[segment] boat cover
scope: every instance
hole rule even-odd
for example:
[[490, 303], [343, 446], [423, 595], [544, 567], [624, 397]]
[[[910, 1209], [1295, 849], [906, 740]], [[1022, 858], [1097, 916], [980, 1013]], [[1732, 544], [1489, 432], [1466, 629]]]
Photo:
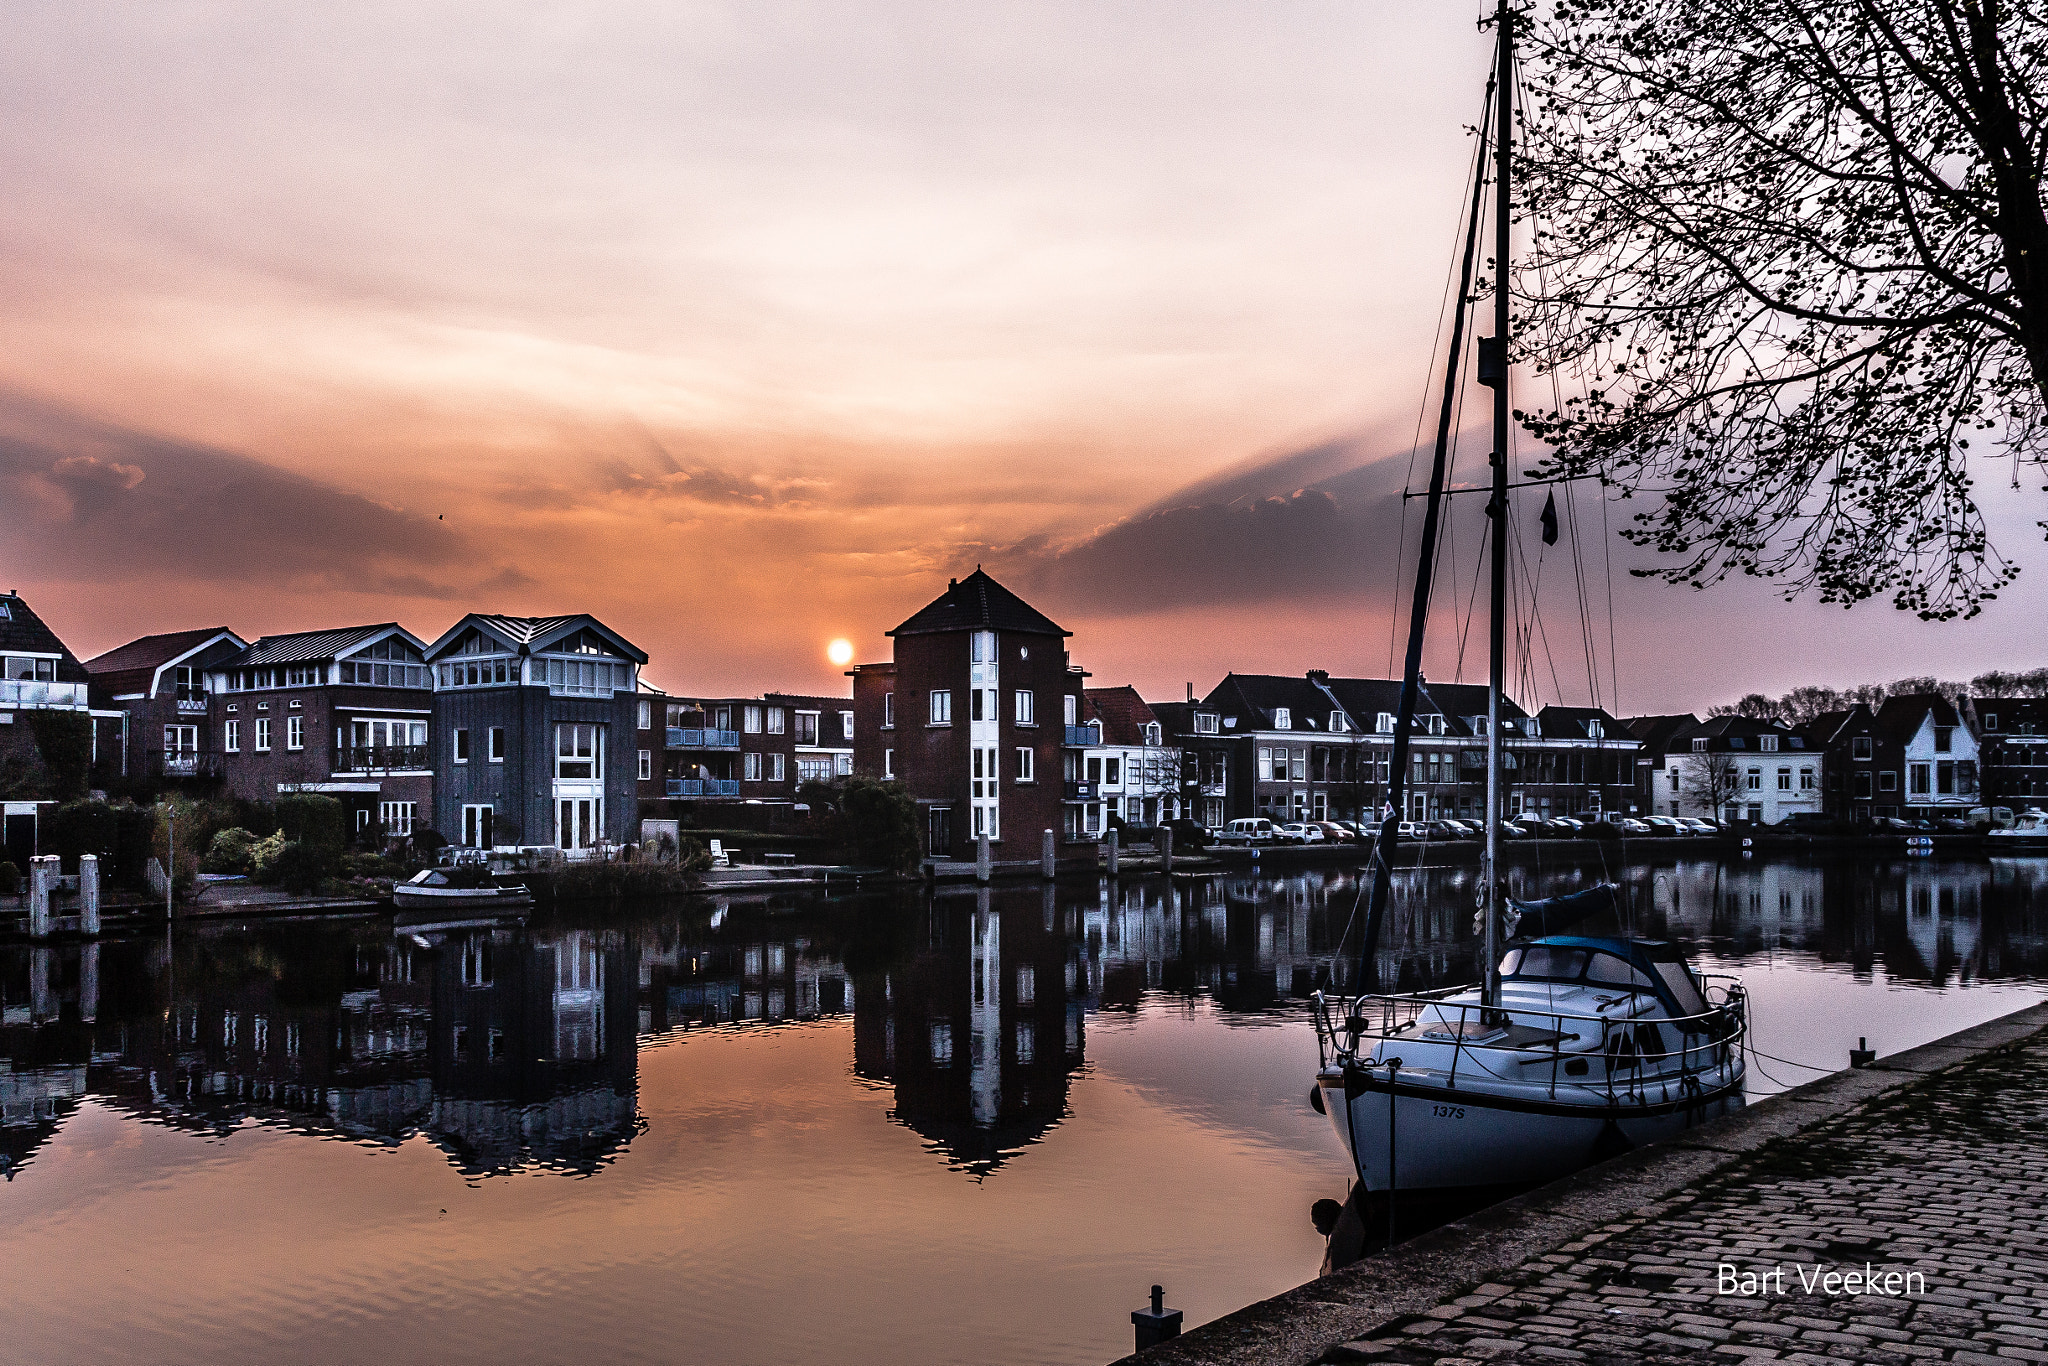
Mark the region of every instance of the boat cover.
[[1533, 901], [1509, 900], [1508, 937], [1538, 938], [1561, 933], [1586, 918], [1604, 911], [1618, 910], [1618, 888], [1612, 883], [1603, 883], [1582, 891], [1562, 896]]

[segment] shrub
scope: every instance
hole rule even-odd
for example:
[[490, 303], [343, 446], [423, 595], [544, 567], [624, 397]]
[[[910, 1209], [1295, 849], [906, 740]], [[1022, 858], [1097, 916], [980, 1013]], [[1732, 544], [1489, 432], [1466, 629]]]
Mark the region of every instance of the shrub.
[[916, 867], [920, 856], [917, 807], [901, 783], [855, 777], [848, 780], [841, 798], [841, 810], [845, 820], [848, 840], [859, 863], [895, 871], [910, 871]]
[[317, 847], [301, 841], [285, 841], [269, 868], [276, 884], [289, 892], [301, 894], [315, 892], [331, 873], [334, 862]]
[[281, 829], [271, 835], [255, 842], [249, 852], [249, 873], [255, 880], [266, 882], [275, 880], [275, 866], [287, 842]]
[[278, 827], [283, 831], [287, 841], [304, 844], [312, 851], [325, 851], [331, 866], [337, 862], [348, 838], [348, 818], [346, 808], [334, 797], [314, 794], [294, 794], [279, 798], [275, 805]]
[[695, 869], [708, 863], [708, 856], [691, 841], [684, 841], [685, 862], [677, 864], [655, 861], [588, 861], [560, 865], [533, 876], [532, 885], [539, 896], [560, 900], [615, 899], [687, 894], [698, 887]]
[[0, 860], [0, 895], [18, 895], [21, 888], [21, 872], [12, 861]]
[[42, 771], [42, 781], [49, 796], [60, 801], [69, 801], [83, 796], [89, 784], [89, 771], [93, 740], [91, 719], [85, 715], [64, 711], [32, 710], [27, 713]]
[[220, 874], [248, 874], [251, 870], [251, 852], [257, 839], [247, 830], [236, 827], [221, 830], [213, 836], [199, 865], [202, 872]]

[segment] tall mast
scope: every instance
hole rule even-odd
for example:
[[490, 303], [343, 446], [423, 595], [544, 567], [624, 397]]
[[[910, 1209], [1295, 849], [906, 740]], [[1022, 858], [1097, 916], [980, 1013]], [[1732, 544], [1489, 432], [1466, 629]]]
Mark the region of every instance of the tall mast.
[[1499, 830], [1504, 802], [1501, 761], [1501, 701], [1504, 684], [1504, 619], [1506, 614], [1508, 461], [1510, 404], [1507, 356], [1510, 337], [1509, 263], [1511, 204], [1513, 13], [1508, 0], [1498, 0], [1496, 18], [1499, 53], [1496, 69], [1495, 151], [1496, 165], [1494, 253], [1495, 257], [1495, 328], [1490, 347], [1482, 345], [1481, 379], [1494, 390], [1491, 519], [1489, 675], [1487, 747], [1487, 811], [1482, 873], [1482, 908], [1484, 916], [1482, 1001], [1487, 1008], [1498, 1008], [1500, 997], [1498, 928], [1502, 906], [1498, 861]]

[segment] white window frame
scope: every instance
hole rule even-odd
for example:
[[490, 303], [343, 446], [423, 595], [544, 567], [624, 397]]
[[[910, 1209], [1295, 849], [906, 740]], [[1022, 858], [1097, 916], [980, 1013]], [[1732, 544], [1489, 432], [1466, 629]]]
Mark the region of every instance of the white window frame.
[[786, 780], [786, 756], [778, 751], [769, 754], [768, 781], [781, 783]]
[[762, 781], [762, 754], [758, 752], [745, 752], [742, 757], [742, 781], [757, 782]]
[[894, 748], [884, 748], [882, 776], [886, 781], [895, 778], [894, 767]]
[[[604, 754], [606, 738], [604, 725], [590, 722], [558, 722], [555, 726], [553, 775], [557, 781], [589, 782], [602, 782], [605, 776]], [[578, 753], [563, 754], [562, 747], [565, 731], [569, 732], [569, 741], [573, 748], [579, 745], [584, 730], [590, 731], [590, 753], [587, 758], [592, 768], [588, 776], [566, 775], [562, 772], [564, 764], [582, 764], [587, 757]]]
[[1028, 746], [1018, 746], [1015, 751], [1016, 755], [1016, 776], [1014, 780], [1017, 784], [1035, 784], [1035, 750]]
[[1275, 707], [1273, 711], [1273, 727], [1277, 730], [1292, 730], [1291, 709], [1286, 707]]
[[1021, 726], [1035, 726], [1035, 694], [1032, 690], [1020, 689], [1014, 691], [1014, 724]]
[[778, 706], [768, 706], [766, 710], [766, 733], [776, 735], [785, 734], [786, 719], [785, 708]]
[[452, 762], [456, 764], [467, 764], [470, 758], [469, 731], [466, 727], [453, 729], [452, 754]]
[[240, 753], [240, 720], [231, 719], [224, 722], [223, 735], [223, 746], [224, 752], [233, 753]]
[[651, 757], [651, 751], [643, 748], [637, 750], [637, 769], [636, 774], [637, 780], [642, 782], [651, 781], [652, 768]]
[[304, 750], [304, 715], [294, 715], [287, 718], [287, 729], [286, 748], [290, 751]]
[[271, 722], [269, 718], [259, 718], [256, 723], [255, 740], [255, 752], [269, 752], [271, 748]]
[[505, 763], [505, 752], [507, 747], [505, 742], [506, 728], [494, 726], [487, 729], [487, 762], [498, 763]]
[[763, 707], [759, 705], [745, 705], [742, 709], [742, 733], [753, 734], [763, 733]]
[[933, 726], [947, 726], [951, 724], [951, 707], [952, 695], [951, 690], [932, 690], [929, 695], [929, 724]]
[[884, 693], [884, 717], [882, 723], [882, 729], [894, 729], [895, 723], [894, 692], [890, 691]]
[[1194, 717], [1195, 725], [1195, 733], [1212, 735], [1220, 733], [1220, 714], [1211, 712], [1197, 712]]

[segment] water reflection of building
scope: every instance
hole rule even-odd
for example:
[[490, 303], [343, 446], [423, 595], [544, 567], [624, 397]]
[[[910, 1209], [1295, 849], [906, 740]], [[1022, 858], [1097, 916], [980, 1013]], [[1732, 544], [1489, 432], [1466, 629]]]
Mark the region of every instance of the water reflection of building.
[[721, 901], [713, 917], [719, 929], [686, 942], [674, 937], [648, 936], [639, 953], [639, 1032], [656, 1035], [677, 1027], [723, 1023], [801, 1021], [852, 1011], [855, 991], [839, 959], [816, 941], [806, 920], [791, 920], [784, 908]]
[[[223, 1134], [247, 1120], [389, 1145], [423, 1133], [469, 1174], [538, 1166], [588, 1171], [628, 1143], [637, 1126], [632, 941], [609, 932], [573, 931], [545, 938], [503, 928], [416, 940], [326, 933], [211, 936], [168, 960], [161, 940], [29, 950], [0, 955], [5, 1077], [58, 1048], [71, 1068], [71, 1097], [91, 1094], [157, 1123]], [[102, 962], [115, 965], [114, 981], [102, 982]]]
[[916, 921], [915, 942], [901, 961], [858, 982], [854, 1026], [854, 1059], [857, 1076], [894, 1084], [894, 1117], [922, 1135], [956, 1167], [981, 1176], [993, 1171], [1064, 1118], [1070, 1077], [1083, 1063], [1083, 1007], [1072, 998], [1068, 934], [1064, 933], [1059, 891], [1050, 886], [1034, 890], [983, 890], [935, 897]]

